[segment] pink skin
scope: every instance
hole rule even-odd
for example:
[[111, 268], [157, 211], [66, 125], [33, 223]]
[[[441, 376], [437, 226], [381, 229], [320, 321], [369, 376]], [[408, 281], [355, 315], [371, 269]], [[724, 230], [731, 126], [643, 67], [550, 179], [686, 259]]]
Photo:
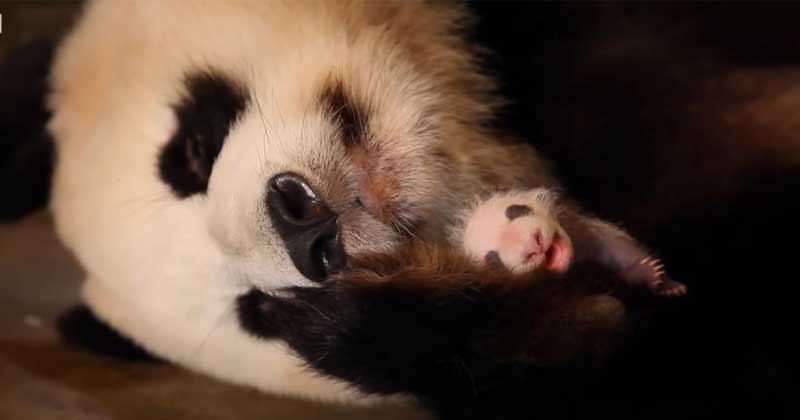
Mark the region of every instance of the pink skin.
[[[498, 242], [495, 247], [505, 265], [514, 271], [523, 272], [530, 271], [539, 267], [548, 270], [558, 272], [565, 272], [569, 267], [572, 257], [572, 249], [556, 230], [545, 227], [538, 227], [539, 224], [526, 220], [521, 217], [514, 220], [502, 227]], [[537, 216], [523, 216], [529, 218], [534, 218]]]
[[[550, 217], [547, 207], [525, 197], [511, 197], [492, 199], [478, 206], [468, 218], [464, 235], [463, 246], [469, 254], [480, 260], [486, 260], [487, 253], [495, 252], [503, 266], [515, 272], [528, 272], [538, 268], [556, 272], [564, 272], [568, 269], [573, 258], [573, 248], [569, 238], [554, 218]], [[506, 213], [509, 206], [527, 207], [528, 213], [515, 215], [510, 219]]]

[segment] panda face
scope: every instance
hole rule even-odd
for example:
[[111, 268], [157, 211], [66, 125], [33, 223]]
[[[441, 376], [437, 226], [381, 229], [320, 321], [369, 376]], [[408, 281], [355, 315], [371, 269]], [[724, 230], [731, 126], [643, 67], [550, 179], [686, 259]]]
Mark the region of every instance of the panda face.
[[476, 259], [492, 265], [519, 273], [528, 272], [538, 268], [558, 272], [565, 272], [573, 260], [573, 249], [571, 239], [558, 221], [554, 203], [555, 195], [544, 188], [535, 190], [499, 193], [478, 204], [465, 216], [462, 244], [466, 252]]
[[[428, 119], [429, 83], [409, 69], [402, 72], [406, 81], [395, 89], [389, 82], [372, 85], [375, 74], [383, 74], [402, 67], [402, 63], [385, 63], [385, 67], [357, 66], [347, 74], [338, 74], [334, 62], [314, 64], [316, 71], [305, 80], [279, 80], [266, 86], [252, 80], [244, 82], [245, 105], [233, 122], [210, 172], [206, 192], [209, 232], [225, 255], [247, 267], [293, 267], [306, 279], [317, 280], [324, 275], [325, 255], [315, 249], [329, 247], [331, 241], [342, 244], [344, 255], [367, 250], [387, 250], [406, 238], [426, 232], [421, 226], [426, 221], [441, 219], [450, 192], [441, 181], [451, 163], [441, 149], [441, 128]], [[323, 209], [329, 218], [303, 214], [304, 209]], [[320, 223], [332, 224], [324, 233], [312, 232]], [[442, 228], [434, 225], [427, 228], [429, 236]], [[337, 60], [344, 60], [350, 52], [344, 48]], [[293, 283], [303, 280], [287, 272]]]
[[[197, 205], [211, 238], [237, 276], [265, 289], [319, 279], [327, 256], [317, 248], [328, 248], [333, 237], [342, 245], [344, 254], [386, 250], [413, 236], [438, 241], [464, 186], [443, 181], [454, 171], [461, 171], [458, 156], [465, 142], [479, 134], [462, 119], [482, 120], [484, 109], [459, 110], [475, 99], [455, 85], [469, 62], [438, 63], [461, 69], [450, 74], [419, 65], [433, 58], [421, 55], [420, 46], [401, 42], [394, 34], [393, 22], [364, 22], [357, 19], [386, 19], [401, 11], [372, 11], [366, 6], [351, 27], [342, 23], [339, 10], [317, 10], [318, 4], [293, 21], [298, 25], [290, 28], [277, 21], [281, 16], [264, 16], [270, 26], [260, 25], [250, 36], [262, 36], [259, 43], [229, 41], [224, 52], [208, 51], [211, 46], [181, 46], [197, 56], [171, 62], [172, 71], [156, 75], [158, 88], [173, 84], [175, 88], [155, 92], [175, 124], [155, 142], [158, 181], [179, 204]], [[332, 215], [334, 226], [313, 234], [300, 227], [282, 229], [270, 209], [272, 181], [290, 174], [307, 196], [283, 199], [285, 208], [301, 208], [312, 202]], [[199, 57], [217, 56], [211, 63], [198, 65]], [[446, 28], [440, 33], [419, 34], [444, 38]], [[453, 27], [449, 17], [443, 24]]]

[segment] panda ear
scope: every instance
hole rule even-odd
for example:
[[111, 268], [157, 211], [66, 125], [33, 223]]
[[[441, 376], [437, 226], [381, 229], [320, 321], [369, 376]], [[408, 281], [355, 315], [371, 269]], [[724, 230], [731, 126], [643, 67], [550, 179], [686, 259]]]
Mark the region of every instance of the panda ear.
[[244, 86], [217, 72], [203, 71], [188, 75], [185, 79], [186, 95], [173, 107], [177, 120], [177, 129], [169, 141], [162, 150], [159, 161], [159, 177], [169, 186], [178, 197], [184, 198], [197, 193], [205, 193], [214, 163], [220, 152], [231, 128], [246, 108], [249, 101]]

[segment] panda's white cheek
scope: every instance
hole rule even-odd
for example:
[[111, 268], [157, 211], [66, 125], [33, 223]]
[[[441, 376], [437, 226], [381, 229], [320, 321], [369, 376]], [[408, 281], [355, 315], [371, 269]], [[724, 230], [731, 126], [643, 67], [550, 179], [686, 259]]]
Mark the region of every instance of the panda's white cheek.
[[463, 246], [468, 253], [478, 258], [483, 258], [486, 253], [492, 250], [496, 250], [499, 244], [501, 234], [508, 225], [507, 220], [499, 215], [493, 208], [483, 207], [479, 207], [469, 219], [465, 230]]
[[215, 239], [224, 254], [241, 258], [278, 247], [279, 243], [270, 226], [266, 210], [265, 197], [269, 178], [290, 165], [284, 156], [271, 150], [280, 149], [263, 141], [263, 129], [256, 118], [247, 115], [239, 124], [233, 127], [214, 165], [209, 182], [206, 199], [208, 204], [208, 225], [211, 236]]
[[512, 268], [522, 263], [523, 258], [524, 248], [530, 234], [530, 223], [507, 223], [502, 229], [497, 241], [496, 248], [502, 260], [507, 267]]
[[260, 232], [258, 228], [263, 222], [258, 203], [259, 195], [254, 185], [259, 183], [258, 178], [243, 172], [225, 171], [226, 167], [220, 167], [221, 171], [212, 174], [212, 178], [206, 198], [208, 213], [207, 223], [210, 233], [225, 254], [232, 255], [239, 255], [254, 247], [259, 240]]

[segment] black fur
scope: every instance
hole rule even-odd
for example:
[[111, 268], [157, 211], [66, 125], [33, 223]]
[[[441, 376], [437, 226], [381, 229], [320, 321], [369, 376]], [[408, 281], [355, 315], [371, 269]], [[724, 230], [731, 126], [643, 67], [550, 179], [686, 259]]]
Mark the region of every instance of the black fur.
[[[290, 288], [272, 296], [254, 290], [238, 299], [238, 311], [242, 327], [263, 339], [282, 339], [317, 372], [346, 381], [361, 391], [376, 394], [406, 393], [415, 396], [444, 419], [641, 418], [642, 413], [653, 419], [696, 418], [721, 418], [741, 414], [780, 419], [786, 411], [787, 394], [771, 383], [742, 383], [739, 375], [746, 374], [748, 380], [758, 380], [759, 367], [750, 366], [748, 358], [735, 365], [715, 347], [697, 347], [695, 341], [671, 343], [683, 330], [695, 337], [701, 331], [715, 339], [715, 324], [704, 321], [696, 327], [674, 315], [692, 309], [692, 305], [661, 301], [659, 311], [656, 301], [635, 301], [629, 306], [636, 328], [627, 347], [603, 353], [612, 358], [599, 364], [585, 354], [603, 349], [595, 345], [583, 346], [579, 356], [559, 363], [540, 362], [513, 356], [537, 342], [545, 352], [567, 346], [572, 338], [568, 324], [556, 324], [556, 333], [517, 344], [519, 337], [538, 335], [535, 319], [542, 315], [543, 307], [525, 291], [504, 293], [502, 284], [494, 283], [485, 288], [466, 281], [462, 288], [443, 291], [413, 281], [389, 281], [360, 285], [338, 281], [324, 282], [320, 287]], [[566, 277], [555, 280], [565, 285], [574, 285], [588, 275], [603, 273], [602, 267], [576, 265]], [[702, 365], [681, 366], [686, 361], [701, 359]], [[773, 372], [774, 379], [785, 379], [786, 373]], [[562, 354], [557, 352], [550, 356], [557, 360]], [[739, 355], [738, 349], [727, 349]]]
[[[319, 287], [297, 287], [284, 290], [277, 296], [254, 290], [238, 299], [238, 311], [241, 323], [250, 332], [265, 339], [278, 338], [285, 340], [314, 369], [330, 376], [345, 380], [364, 392], [381, 394], [408, 393], [420, 398], [440, 413], [452, 418], [507, 418], [507, 406], [481, 406], [481, 402], [497, 393], [514, 392], [518, 387], [537, 399], [530, 416], [545, 415], [548, 399], [561, 394], [578, 396], [603, 372], [601, 365], [595, 365], [599, 341], [572, 342], [575, 337], [568, 317], [546, 332], [541, 320], [562, 307], [547, 300], [553, 290], [574, 289], [573, 293], [588, 294], [607, 288], [609, 272], [595, 266], [577, 266], [568, 279], [552, 275], [517, 291], [503, 283], [457, 282], [454, 289], [441, 289], [435, 278], [428, 284], [400, 276], [373, 282], [350, 282], [346, 273], [343, 280], [326, 282]], [[565, 353], [545, 355], [529, 350], [533, 343], [558, 343], [555, 347], [579, 351], [574, 357]], [[551, 287], [550, 292], [537, 296], [536, 287]], [[566, 360], [572, 360], [572, 364], [557, 369], [546, 366], [562, 364]], [[570, 374], [579, 368], [582, 375]]]
[[57, 322], [57, 329], [63, 341], [68, 345], [102, 355], [122, 360], [135, 361], [160, 362], [160, 361], [129, 339], [123, 336], [95, 316], [91, 309], [84, 305], [77, 305], [61, 315]]
[[324, 87], [320, 96], [320, 101], [324, 106], [338, 126], [341, 133], [342, 140], [346, 146], [352, 146], [360, 144], [366, 133], [368, 122], [368, 116], [365, 110], [349, 95], [345, 91], [341, 83], [339, 81], [330, 83]]
[[[381, 394], [410, 393], [446, 419], [631, 418], [645, 417], [658, 419], [699, 418], [738, 413], [775, 418], [785, 409], [774, 395], [764, 394], [758, 399], [744, 398], [740, 388], [715, 375], [732, 368], [726, 363], [708, 363], [707, 370], [670, 372], [676, 365], [659, 357], [664, 353], [636, 341], [605, 364], [581, 356], [556, 363], [513, 356], [515, 351], [523, 350], [533, 341], [514, 342], [522, 336], [536, 336], [539, 328], [533, 320], [543, 315], [542, 305], [524, 291], [504, 293], [498, 283], [479, 286], [465, 282], [462, 288], [445, 292], [410, 281], [388, 280], [371, 284], [328, 282], [319, 287], [291, 288], [271, 296], [254, 290], [238, 300], [240, 320], [247, 330], [265, 339], [281, 338], [317, 372], [347, 381], [363, 392]], [[560, 348], [573, 337], [566, 322], [553, 334], [536, 339], [542, 349]], [[587, 276], [604, 272], [600, 267], [577, 265], [560, 284], [573, 286]], [[646, 322], [646, 314], [632, 305], [639, 331], [635, 336], [645, 336], [648, 329], [665, 320], [657, 318]], [[683, 360], [690, 353], [704, 353], [692, 345], [677, 354]], [[596, 346], [583, 347], [582, 355], [598, 350]], [[627, 359], [640, 351], [651, 357]], [[679, 378], [685, 388], [671, 388]]]
[[53, 41], [38, 41], [20, 47], [9, 54], [0, 67], [0, 181], [0, 221], [9, 221], [14, 220], [46, 204], [48, 200], [54, 161], [54, 147], [52, 139], [44, 126], [51, 116], [45, 107], [45, 96], [47, 92], [47, 77], [54, 50]]
[[244, 87], [224, 75], [214, 72], [204, 71], [188, 75], [185, 80], [186, 93], [182, 100], [174, 106], [178, 127], [175, 133], [163, 149], [159, 161], [159, 171], [161, 179], [168, 184], [178, 197], [183, 198], [199, 193], [205, 193], [214, 163], [222, 148], [232, 126], [247, 107], [249, 98]]

